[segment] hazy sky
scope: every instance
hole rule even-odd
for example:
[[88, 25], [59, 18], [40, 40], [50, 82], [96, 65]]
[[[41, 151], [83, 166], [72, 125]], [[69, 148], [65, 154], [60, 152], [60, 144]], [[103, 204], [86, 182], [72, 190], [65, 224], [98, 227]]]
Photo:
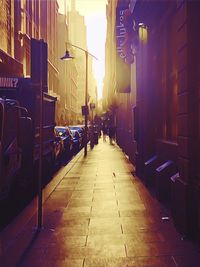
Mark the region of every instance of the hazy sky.
[[[85, 16], [85, 21], [87, 28], [87, 39], [88, 51], [92, 54], [98, 58], [98, 60], [93, 59], [93, 64], [95, 75], [97, 80], [98, 92], [98, 96], [99, 100], [102, 97], [103, 81], [105, 69], [105, 48], [106, 26], [106, 6], [107, 0], [76, 0], [76, 8], [81, 15]], [[68, 0], [58, 0], [59, 5], [62, 11], [63, 6], [65, 1], [70, 1]]]

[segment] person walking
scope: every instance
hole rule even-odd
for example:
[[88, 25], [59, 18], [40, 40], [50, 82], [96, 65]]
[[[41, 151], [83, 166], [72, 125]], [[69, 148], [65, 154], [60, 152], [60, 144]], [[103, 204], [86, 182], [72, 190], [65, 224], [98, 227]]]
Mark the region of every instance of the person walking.
[[113, 124], [112, 123], [109, 127], [109, 136], [110, 144], [113, 145], [113, 140], [115, 136], [115, 128]]
[[106, 142], [107, 130], [107, 128], [105, 124], [104, 123], [102, 128], [103, 136], [103, 142]]

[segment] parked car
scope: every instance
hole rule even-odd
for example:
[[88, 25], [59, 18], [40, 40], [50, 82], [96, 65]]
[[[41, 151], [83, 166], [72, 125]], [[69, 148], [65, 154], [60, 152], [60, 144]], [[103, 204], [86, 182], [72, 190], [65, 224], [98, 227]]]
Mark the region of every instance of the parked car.
[[84, 126], [82, 125], [71, 125], [73, 126], [69, 126], [70, 130], [77, 130], [83, 138], [84, 135], [84, 131], [85, 133]]
[[56, 126], [55, 128], [56, 134], [62, 138], [64, 146], [64, 153], [65, 157], [70, 158], [73, 154], [73, 137], [70, 130], [67, 126]]
[[84, 144], [84, 141], [85, 129], [83, 125], [73, 125], [69, 126], [69, 127], [71, 131], [74, 130], [78, 131], [79, 135], [80, 133], [81, 141], [81, 148]]
[[60, 137], [55, 129], [54, 130], [55, 137], [54, 142], [54, 159], [56, 164], [60, 164], [62, 161], [63, 156], [64, 152], [64, 143], [62, 137], [61, 139], [61, 135]]
[[80, 133], [76, 130], [71, 129], [71, 131], [73, 138], [73, 147], [74, 153], [76, 153], [81, 149], [82, 145], [82, 138]]

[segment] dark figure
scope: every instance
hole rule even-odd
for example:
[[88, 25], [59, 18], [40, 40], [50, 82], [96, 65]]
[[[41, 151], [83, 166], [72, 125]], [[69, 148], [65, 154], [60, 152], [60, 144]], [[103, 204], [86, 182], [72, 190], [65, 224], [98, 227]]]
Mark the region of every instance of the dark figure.
[[103, 135], [103, 141], [106, 142], [107, 129], [106, 125], [103, 125], [102, 129]]
[[110, 144], [112, 145], [113, 144], [113, 140], [115, 136], [115, 129], [114, 125], [110, 125], [109, 130], [109, 134]]

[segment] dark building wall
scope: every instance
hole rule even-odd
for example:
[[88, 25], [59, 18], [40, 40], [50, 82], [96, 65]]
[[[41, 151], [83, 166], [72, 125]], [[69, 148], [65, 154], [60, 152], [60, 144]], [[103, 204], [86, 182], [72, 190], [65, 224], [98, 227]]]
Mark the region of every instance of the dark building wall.
[[200, 181], [199, 168], [199, 161], [200, 157], [199, 150], [199, 115], [198, 111], [199, 107], [199, 84], [200, 80], [199, 75], [200, 61], [200, 54], [199, 50], [200, 40], [200, 35], [199, 26], [200, 20], [199, 16], [200, 8], [200, 3], [197, 1], [190, 1], [186, 2], [181, 2], [177, 9], [177, 33], [179, 42], [178, 43], [178, 59], [179, 57], [178, 66], [179, 87], [178, 96], [179, 110], [177, 119], [178, 121], [178, 136], [179, 158], [179, 163], [180, 179], [176, 182], [181, 189], [178, 193], [185, 204], [180, 206], [182, 216], [176, 216], [175, 219], [180, 228], [197, 236], [200, 232], [199, 211], [199, 197], [200, 193], [199, 186]]
[[[137, 173], [143, 176], [143, 172], [144, 162], [154, 155], [158, 155], [160, 160], [168, 160], [174, 158], [174, 153], [176, 153], [177, 129], [176, 117], [177, 111], [177, 83], [176, 34], [174, 28], [174, 16], [175, 6], [170, 1], [168, 5], [164, 4], [165, 8], [163, 8], [163, 3], [157, 1], [156, 5], [151, 6], [147, 1], [137, 10], [135, 15], [137, 20], [144, 23], [147, 27], [148, 35], [148, 41], [145, 43], [139, 40], [139, 47], [137, 57], [137, 89], [138, 129], [138, 138], [137, 142], [138, 146], [138, 152], [137, 156], [138, 162]], [[159, 143], [166, 143], [162, 147], [161, 151]]]
[[200, 33], [199, 29], [200, 21], [200, 5], [199, 1], [154, 1], [153, 4], [147, 1], [140, 1], [135, 5], [134, 15], [137, 23], [142, 22], [148, 27], [148, 41], [146, 44], [139, 42], [139, 50], [137, 56], [137, 98], [136, 102], [137, 116], [137, 135], [136, 172], [142, 178], [146, 175], [145, 170], [145, 162], [155, 155], [158, 157], [157, 164], [154, 169], [167, 160], [172, 160], [175, 166], [174, 171], [179, 171], [179, 177], [171, 184], [171, 188], [168, 193], [171, 201], [171, 207], [174, 220], [177, 227], [181, 232], [191, 234], [192, 232], [197, 236], [200, 231], [200, 200], [200, 192], [199, 188], [200, 180], [200, 171], [199, 162], [200, 158], [199, 133], [199, 112], [200, 70]]

